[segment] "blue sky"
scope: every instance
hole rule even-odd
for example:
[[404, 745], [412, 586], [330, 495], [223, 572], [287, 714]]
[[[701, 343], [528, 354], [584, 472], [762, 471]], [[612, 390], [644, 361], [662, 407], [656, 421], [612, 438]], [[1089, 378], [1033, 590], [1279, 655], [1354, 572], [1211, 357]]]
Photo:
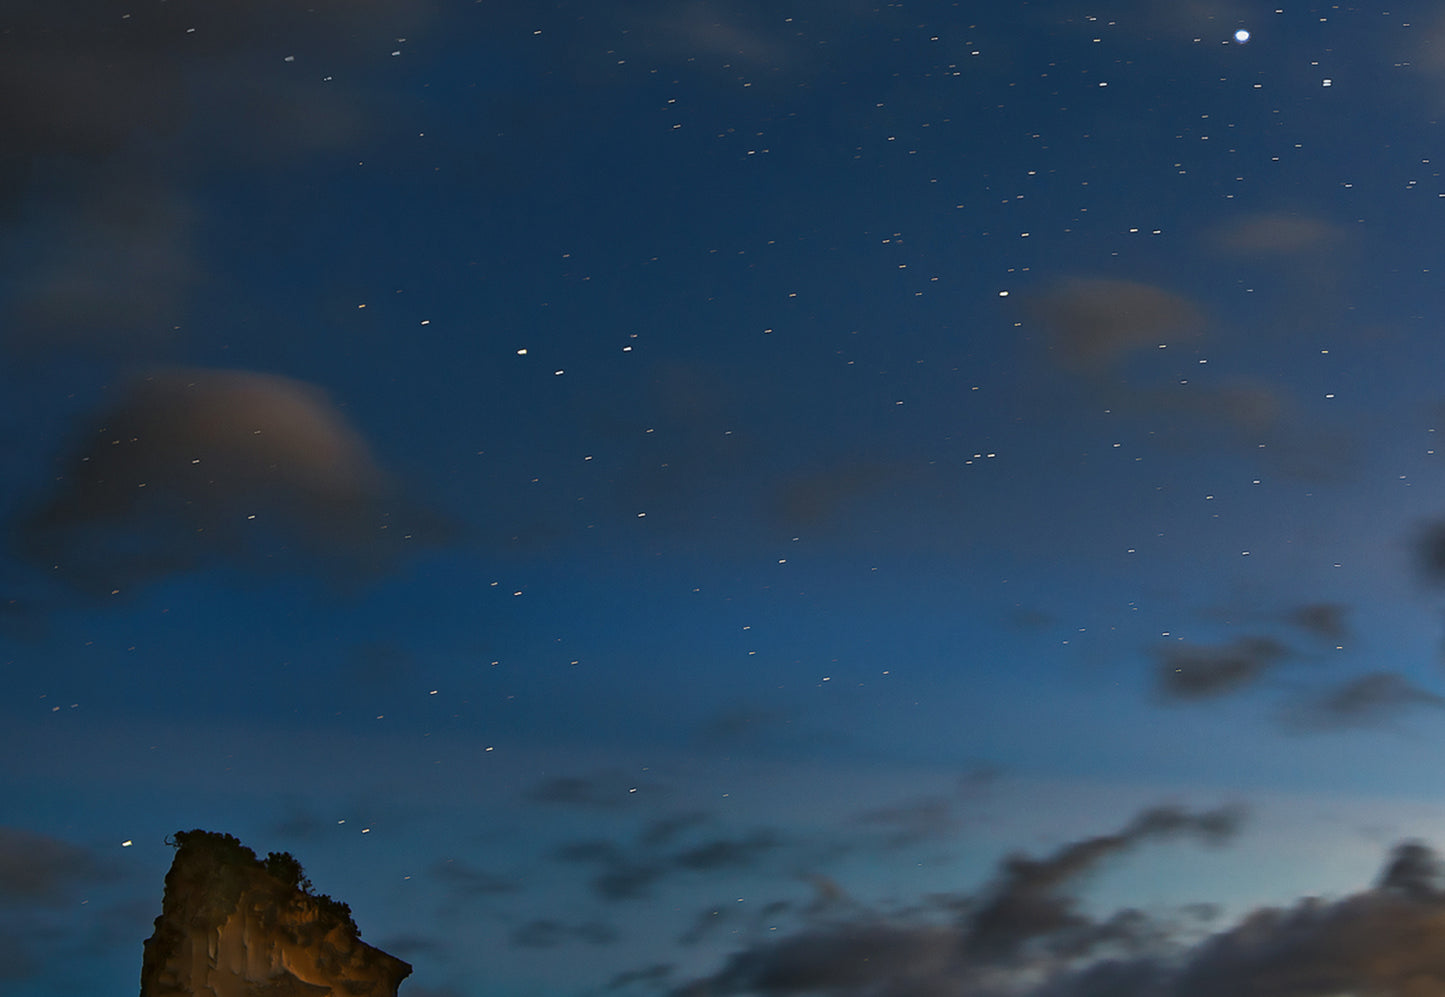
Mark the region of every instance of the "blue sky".
[[365, 939], [414, 963], [408, 997], [595, 994], [892, 995], [1322, 995], [1445, 980], [1428, 953], [1390, 940], [1437, 930], [1442, 632], [1438, 238], [1445, 202], [1436, 152], [1445, 97], [1445, 21], [1374, 6], [1229, 3], [708, 2], [116, 4], [80, 0], [1, 14], [0, 342], [7, 423], [0, 592], [0, 781], [0, 982], [23, 997], [97, 993], [133, 985], [176, 830], [203, 827], [300, 858], [318, 889], [351, 903]]

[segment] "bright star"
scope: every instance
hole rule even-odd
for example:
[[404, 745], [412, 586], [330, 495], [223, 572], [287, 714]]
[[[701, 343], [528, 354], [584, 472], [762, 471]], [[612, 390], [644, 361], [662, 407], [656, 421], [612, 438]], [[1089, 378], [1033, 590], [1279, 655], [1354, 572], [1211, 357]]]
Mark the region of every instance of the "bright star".
[[1242, 44], [1246, 43], [1250, 38], [1250, 32], [1244, 29], [1239, 29], [1234, 34], [1234, 39], [1237, 43]]

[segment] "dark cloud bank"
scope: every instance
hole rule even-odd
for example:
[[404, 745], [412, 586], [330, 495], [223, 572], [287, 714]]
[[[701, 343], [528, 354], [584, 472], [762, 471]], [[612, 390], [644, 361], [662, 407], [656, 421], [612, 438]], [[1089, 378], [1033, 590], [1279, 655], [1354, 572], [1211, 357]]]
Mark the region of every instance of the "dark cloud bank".
[[[958, 898], [937, 907], [953, 913], [931, 919], [874, 914], [839, 921], [820, 918], [796, 932], [739, 950], [713, 975], [671, 988], [669, 997], [711, 997], [731, 994], [854, 997], [1334, 997], [1425, 997], [1445, 993], [1445, 893], [1437, 854], [1421, 843], [1396, 845], [1373, 886], [1340, 899], [1307, 898], [1290, 907], [1259, 907], [1228, 928], [1201, 938], [1201, 908], [1165, 915], [1129, 908], [1096, 918], [1079, 909], [1076, 894], [1082, 879], [1105, 862], [1145, 843], [1186, 836], [1214, 844], [1232, 835], [1238, 816], [1230, 811], [1191, 813], [1162, 807], [1142, 813], [1120, 831], [1071, 843], [1043, 858], [1013, 857], [1004, 862], [990, 890], [978, 898]], [[670, 978], [664, 967], [654, 967], [612, 985], [663, 984]]]

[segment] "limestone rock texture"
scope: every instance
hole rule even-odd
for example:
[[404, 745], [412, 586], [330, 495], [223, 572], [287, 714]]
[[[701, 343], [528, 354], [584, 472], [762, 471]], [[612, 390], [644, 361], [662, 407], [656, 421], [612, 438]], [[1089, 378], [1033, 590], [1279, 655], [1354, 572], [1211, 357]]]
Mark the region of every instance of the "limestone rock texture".
[[288, 855], [271, 855], [264, 863], [231, 836], [200, 830], [176, 834], [177, 854], [166, 877], [162, 910], [151, 937], [144, 942], [140, 997], [396, 997], [399, 984], [411, 971], [411, 965], [361, 941], [346, 905], [311, 893], [298, 863]]

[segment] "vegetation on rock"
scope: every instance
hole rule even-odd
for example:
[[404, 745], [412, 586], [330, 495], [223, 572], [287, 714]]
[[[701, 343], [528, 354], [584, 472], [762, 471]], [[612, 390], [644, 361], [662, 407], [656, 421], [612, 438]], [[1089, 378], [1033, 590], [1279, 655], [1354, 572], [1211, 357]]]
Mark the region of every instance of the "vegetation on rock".
[[199, 829], [178, 831], [165, 842], [178, 849], [205, 849], [219, 864], [222, 871], [218, 886], [206, 907], [223, 918], [233, 909], [243, 886], [242, 870], [258, 869], [288, 887], [298, 891], [314, 902], [319, 910], [339, 920], [353, 937], [359, 938], [359, 932], [348, 905], [327, 895], [313, 892], [313, 885], [298, 860], [288, 852], [270, 852], [264, 861], [258, 859], [254, 851], [244, 845], [233, 835]]

